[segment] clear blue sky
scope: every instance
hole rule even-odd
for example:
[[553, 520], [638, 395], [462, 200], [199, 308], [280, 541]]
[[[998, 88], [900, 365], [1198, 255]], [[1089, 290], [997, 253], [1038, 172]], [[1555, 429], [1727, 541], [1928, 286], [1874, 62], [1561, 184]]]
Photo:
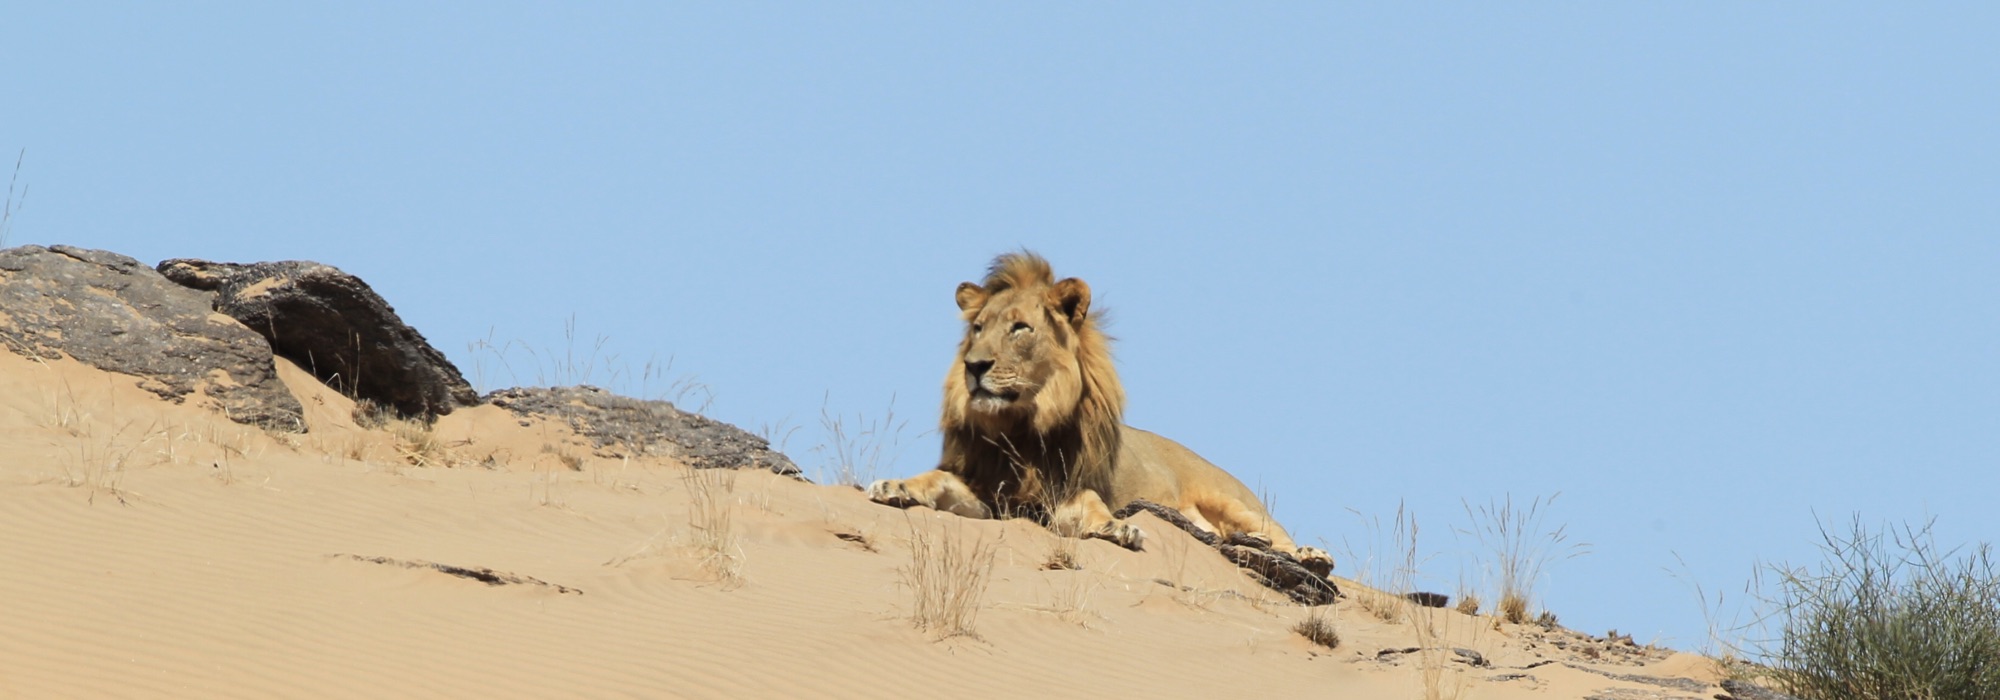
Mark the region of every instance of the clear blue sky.
[[788, 448], [812, 469], [820, 409], [880, 414], [890, 401], [910, 423], [891, 474], [917, 473], [934, 463], [937, 393], [958, 333], [951, 291], [998, 253], [1026, 245], [1091, 284], [1114, 317], [1131, 423], [1175, 438], [1277, 497], [1279, 515], [1303, 541], [1367, 541], [1356, 512], [1387, 520], [1403, 502], [1420, 522], [1430, 589], [1457, 583], [1461, 501], [1563, 494], [1548, 517], [1595, 552], [1550, 566], [1545, 601], [1568, 625], [1697, 647], [1706, 635], [1691, 587], [1667, 573], [1677, 551], [1709, 591], [1739, 589], [1758, 561], [1812, 561], [1819, 518], [1937, 519], [1947, 542], [1996, 538], [2000, 484], [2000, 11], [1990, 4], [1562, 3], [1425, 5], [1063, 3], [594, 5], [348, 3], [14, 4], [0, 10], [0, 150], [28, 149], [20, 178], [31, 187], [9, 241], [102, 247], [141, 258], [314, 259], [360, 274], [486, 389], [536, 380], [535, 359], [512, 351], [513, 377], [474, 340], [516, 341], [545, 353], [619, 354], [624, 390], [649, 356], [713, 388], [712, 415], [745, 426], [801, 424]]

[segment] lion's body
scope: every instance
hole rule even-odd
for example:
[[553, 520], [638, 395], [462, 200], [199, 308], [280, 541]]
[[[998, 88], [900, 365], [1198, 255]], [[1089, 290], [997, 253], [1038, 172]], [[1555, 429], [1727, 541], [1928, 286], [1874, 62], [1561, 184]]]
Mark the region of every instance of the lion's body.
[[1136, 499], [1148, 500], [1175, 508], [1198, 526], [1220, 535], [1264, 533], [1272, 539], [1275, 546], [1288, 549], [1293, 546], [1286, 531], [1273, 521], [1258, 497], [1237, 478], [1178, 443], [1153, 433], [1127, 426], [1109, 493], [1103, 494], [1106, 504], [1115, 509]]
[[1331, 559], [1315, 548], [1299, 548], [1242, 482], [1176, 442], [1123, 424], [1124, 395], [1096, 316], [1089, 311], [1089, 287], [1075, 278], [1056, 281], [1046, 261], [1029, 253], [997, 258], [983, 285], [961, 284], [956, 296], [968, 329], [946, 379], [940, 428], [945, 446], [937, 469], [909, 479], [877, 481], [868, 491], [875, 501], [900, 505], [923, 505], [972, 517], [991, 517], [997, 513], [1034, 514], [1063, 535], [1100, 537], [1137, 549], [1143, 536], [1136, 527], [1113, 517], [1111, 510], [1140, 498], [1178, 510], [1197, 526], [1224, 537], [1241, 534], [1270, 541], [1272, 548], [1295, 556], [1312, 568], [1331, 569]]

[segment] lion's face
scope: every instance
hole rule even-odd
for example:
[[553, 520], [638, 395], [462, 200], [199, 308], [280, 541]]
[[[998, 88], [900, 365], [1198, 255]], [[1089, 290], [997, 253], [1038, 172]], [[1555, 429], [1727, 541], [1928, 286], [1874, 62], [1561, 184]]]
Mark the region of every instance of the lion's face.
[[960, 286], [956, 297], [966, 323], [953, 383], [962, 383], [966, 417], [998, 427], [1032, 418], [1037, 424], [1069, 416], [1081, 391], [1081, 372], [1078, 355], [1078, 331], [1088, 311], [1089, 289], [1082, 281], [1071, 278], [1049, 286], [1010, 288], [990, 293], [971, 282]]

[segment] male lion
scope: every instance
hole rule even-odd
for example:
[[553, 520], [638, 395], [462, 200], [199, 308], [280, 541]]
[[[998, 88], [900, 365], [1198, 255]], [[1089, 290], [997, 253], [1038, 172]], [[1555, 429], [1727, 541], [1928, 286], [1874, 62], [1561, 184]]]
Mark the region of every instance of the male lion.
[[1109, 342], [1090, 310], [1090, 287], [1078, 278], [1056, 281], [1047, 261], [1031, 252], [998, 256], [982, 285], [966, 282], [955, 293], [967, 328], [945, 382], [941, 428], [944, 446], [938, 468], [906, 480], [878, 480], [867, 489], [872, 501], [899, 506], [921, 505], [969, 517], [986, 518], [998, 513], [1032, 514], [1063, 536], [1101, 538], [1139, 550], [1144, 536], [1136, 526], [1112, 516], [1112, 509], [1141, 498], [1177, 510], [1198, 527], [1225, 538], [1238, 533], [1267, 543], [1324, 576], [1333, 560], [1319, 548], [1298, 547], [1249, 489], [1232, 476], [1174, 441], [1122, 424], [1124, 394], [1111, 360]]

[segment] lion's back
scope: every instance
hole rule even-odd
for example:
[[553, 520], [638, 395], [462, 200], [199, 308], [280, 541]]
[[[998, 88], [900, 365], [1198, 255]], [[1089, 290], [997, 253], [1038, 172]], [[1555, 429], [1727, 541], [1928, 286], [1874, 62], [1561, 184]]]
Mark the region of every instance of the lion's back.
[[1113, 494], [1107, 494], [1106, 502], [1114, 509], [1139, 498], [1165, 504], [1188, 502], [1191, 496], [1220, 496], [1237, 499], [1247, 504], [1260, 504], [1260, 499], [1237, 478], [1180, 443], [1152, 432], [1125, 425], [1121, 427], [1121, 444], [1112, 476]]

